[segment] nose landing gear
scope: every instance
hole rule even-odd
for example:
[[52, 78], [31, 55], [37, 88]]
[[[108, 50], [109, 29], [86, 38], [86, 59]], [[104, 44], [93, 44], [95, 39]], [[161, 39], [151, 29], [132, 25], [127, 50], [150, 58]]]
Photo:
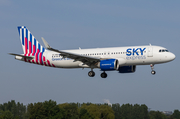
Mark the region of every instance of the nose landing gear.
[[154, 64], [150, 64], [151, 70], [152, 68], [151, 74], [154, 75], [156, 74], [156, 71], [152, 70], [154, 69]]

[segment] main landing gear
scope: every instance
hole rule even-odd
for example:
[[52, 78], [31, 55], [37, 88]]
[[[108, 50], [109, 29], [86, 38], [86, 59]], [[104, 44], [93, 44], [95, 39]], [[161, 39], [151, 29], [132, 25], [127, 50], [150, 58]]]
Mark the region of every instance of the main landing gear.
[[94, 77], [95, 76], [95, 72], [92, 70], [88, 72], [88, 74], [90, 77]]
[[107, 76], [107, 73], [105, 73], [105, 70], [102, 74], [101, 72], [101, 77], [104, 78], [108, 77]]
[[[95, 72], [92, 70], [88, 72], [88, 76], [90, 77], [94, 77], [95, 76]], [[104, 78], [108, 77], [107, 76], [107, 73], [105, 73], [105, 70], [102, 74], [101, 72], [101, 77]]]
[[151, 74], [154, 75], [157, 73], [153, 70], [154, 68], [154, 64], [150, 64], [151, 70], [152, 68]]

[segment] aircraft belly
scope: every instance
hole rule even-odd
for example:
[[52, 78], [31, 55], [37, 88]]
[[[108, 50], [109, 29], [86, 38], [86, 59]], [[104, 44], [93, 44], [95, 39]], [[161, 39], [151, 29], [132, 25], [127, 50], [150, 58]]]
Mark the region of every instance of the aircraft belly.
[[53, 62], [56, 67], [63, 68], [79, 68], [79, 64], [82, 62], [78, 61], [74, 62], [74, 60], [62, 60], [60, 61], [53, 61]]

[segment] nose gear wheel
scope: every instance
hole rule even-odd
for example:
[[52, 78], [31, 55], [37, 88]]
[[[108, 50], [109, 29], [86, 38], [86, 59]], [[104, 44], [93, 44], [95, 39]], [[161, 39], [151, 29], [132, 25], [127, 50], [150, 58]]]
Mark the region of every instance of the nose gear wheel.
[[154, 71], [154, 64], [150, 64], [151, 70], [152, 68], [151, 74], [154, 75], [156, 74], [156, 71]]

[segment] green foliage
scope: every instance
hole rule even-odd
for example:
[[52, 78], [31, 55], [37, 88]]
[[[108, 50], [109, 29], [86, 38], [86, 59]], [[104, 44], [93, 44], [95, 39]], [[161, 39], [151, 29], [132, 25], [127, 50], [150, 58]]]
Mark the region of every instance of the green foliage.
[[121, 107], [119, 104], [114, 104], [113, 103], [112, 108], [115, 113], [115, 119], [149, 119], [148, 112], [148, 107], [145, 105], [141, 105], [135, 104], [134, 106], [129, 104], [125, 104], [124, 106], [124, 103]]
[[2, 111], [1, 109], [0, 114], [0, 119], [13, 119], [13, 115], [9, 110], [7, 111]]
[[80, 113], [81, 111], [80, 116], [81, 114], [80, 118], [81, 117], [80, 119], [85, 119], [85, 117], [88, 119], [112, 119], [116, 118], [114, 116], [114, 112], [111, 107], [105, 104], [103, 105], [89, 104], [90, 103], [86, 104], [82, 104], [81, 108], [80, 109]]
[[64, 110], [58, 107], [58, 106], [55, 101], [49, 100], [49, 101], [34, 103], [33, 105], [32, 103], [28, 105], [28, 107], [29, 119], [58, 119], [56, 118], [60, 119], [64, 117], [63, 112], [64, 114]]
[[178, 110], [174, 110], [174, 112], [170, 117], [170, 119], [180, 119], [180, 111]]
[[35, 104], [31, 103], [26, 107], [21, 103], [17, 103], [13, 100], [7, 103], [1, 104], [0, 105], [0, 119], [180, 119], [180, 111], [178, 110], [174, 110], [174, 112], [172, 115], [168, 115], [168, 116], [158, 111], [152, 111], [148, 112], [148, 108], [146, 105], [142, 105], [136, 104], [135, 105], [129, 104], [123, 104], [121, 107], [120, 104], [112, 104], [112, 107], [107, 104], [102, 104], [82, 103], [84, 104], [76, 103], [66, 103], [57, 105], [57, 103], [56, 102], [51, 100], [47, 101], [34, 103]]
[[64, 118], [67, 119], [79, 119], [78, 105], [74, 103], [69, 103], [71, 104], [65, 103], [63, 104], [59, 104], [59, 107], [63, 109], [64, 111]]
[[0, 108], [1, 112], [5, 112], [1, 114], [2, 117], [2, 114], [7, 113], [7, 115], [10, 111], [11, 115], [12, 113], [13, 119], [17, 118], [20, 119], [25, 119], [26, 107], [27, 106], [24, 106], [21, 102], [21, 105], [18, 101], [17, 105], [14, 100], [11, 100], [11, 102], [9, 101], [8, 103], [0, 104]]
[[166, 115], [161, 112], [157, 111], [150, 111], [149, 114], [150, 119], [167, 119]]
[[80, 111], [79, 118], [82, 119], [93, 119], [93, 118], [90, 114], [87, 109], [81, 108]]
[[115, 119], [119, 119], [121, 116], [121, 109], [120, 104], [116, 103], [118, 104], [112, 104], [112, 110], [114, 111]]

